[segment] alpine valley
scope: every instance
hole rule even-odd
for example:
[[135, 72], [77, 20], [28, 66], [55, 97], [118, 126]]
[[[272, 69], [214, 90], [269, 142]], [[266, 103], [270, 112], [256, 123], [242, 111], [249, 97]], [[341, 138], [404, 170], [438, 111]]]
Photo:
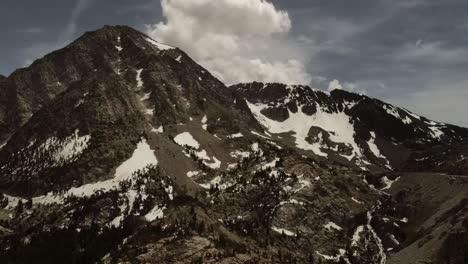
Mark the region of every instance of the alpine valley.
[[0, 80], [0, 263], [343, 263], [354, 264], [429, 263], [468, 264], [468, 129], [429, 120], [410, 111], [363, 95], [337, 90], [327, 93], [305, 86], [274, 83], [246, 83], [226, 86], [181, 50], [155, 41], [146, 35], [126, 26], [107, 26], [96, 31], [87, 33], [69, 45], [46, 56]]

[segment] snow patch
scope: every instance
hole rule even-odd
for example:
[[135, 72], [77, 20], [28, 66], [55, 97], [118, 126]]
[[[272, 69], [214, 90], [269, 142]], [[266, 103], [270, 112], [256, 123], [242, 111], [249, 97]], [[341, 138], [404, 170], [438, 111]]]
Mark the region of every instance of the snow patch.
[[144, 113], [148, 115], [154, 115], [154, 109], [145, 109], [145, 112]]
[[312, 144], [306, 141], [310, 128], [313, 126], [319, 127], [329, 132], [331, 141], [338, 143], [343, 143], [353, 148], [352, 154], [348, 156], [342, 155], [349, 160], [350, 160], [356, 156], [362, 156], [361, 150], [354, 139], [355, 130], [350, 118], [343, 112], [333, 113], [329, 113], [320, 107], [317, 108], [317, 112], [312, 116], [308, 116], [302, 112], [302, 105], [296, 113], [292, 113], [288, 108], [289, 118], [282, 122], [272, 120], [265, 116], [261, 112], [262, 110], [268, 108], [268, 106], [264, 104], [253, 104], [247, 101], [246, 101], [253, 114], [260, 123], [267, 128], [270, 133], [278, 133], [295, 132], [296, 146], [301, 149], [313, 151], [316, 155], [323, 156], [329, 156], [321, 150], [325, 147], [321, 141], [321, 135], [319, 135], [319, 142]]
[[363, 204], [363, 202], [356, 199], [357, 198], [351, 197], [351, 200], [359, 204]]
[[[338, 254], [334, 256], [331, 256], [323, 254], [318, 251], [316, 251], [317, 254], [323, 258], [327, 260], [332, 260], [336, 262], [338, 262], [342, 256], [343, 257], [346, 253], [346, 250], [342, 249], [339, 249], [338, 252]], [[349, 261], [348, 262], [349, 264]]]
[[226, 136], [228, 137], [226, 138], [234, 139], [235, 138], [239, 138], [243, 137], [243, 134], [239, 132], [239, 133], [234, 134]]
[[431, 127], [428, 127], [433, 138], [436, 139], [440, 139], [443, 134], [444, 136], [444, 132], [438, 127], [434, 126], [429, 126]]
[[150, 38], [146, 38], [147, 41], [158, 48], [160, 50], [168, 50], [175, 49], [175, 48], [158, 42]]
[[383, 176], [381, 180], [384, 185], [385, 183], [385, 187], [384, 187], [380, 190], [386, 190], [391, 188], [393, 184], [394, 183], [400, 179], [400, 177], [398, 177], [394, 180], [389, 180], [387, 176]]
[[202, 118], [201, 122], [202, 124], [202, 128], [205, 130], [207, 130], [207, 122], [208, 120], [206, 115]]
[[153, 127], [151, 131], [157, 133], [163, 133], [164, 131], [164, 129], [162, 125], [157, 128], [157, 129]]
[[65, 198], [70, 196], [83, 197], [89, 197], [98, 191], [107, 192], [119, 188], [120, 183], [131, 178], [133, 173], [139, 170], [143, 170], [150, 165], [157, 165], [158, 163], [157, 158], [145, 139], [143, 139], [138, 144], [130, 159], [127, 160], [117, 167], [114, 178], [108, 180], [87, 184], [69, 189], [65, 194], [59, 196], [55, 195], [51, 192], [45, 195], [33, 198], [33, 203], [43, 204], [64, 203]]
[[[215, 157], [210, 158], [205, 150], [201, 149], [199, 143], [193, 137], [189, 132], [183, 132], [175, 137], [174, 140], [178, 145], [183, 146], [188, 146], [195, 149], [196, 150], [194, 153], [199, 159], [203, 160], [203, 163], [210, 168], [215, 169], [219, 169], [221, 166], [221, 161], [219, 160]], [[185, 155], [190, 157], [189, 153], [185, 153], [187, 154]]]
[[122, 51], [121, 43], [121, 39], [119, 36], [117, 39], [118, 45], [115, 46], [115, 47], [118, 51], [118, 52]]
[[144, 93], [142, 97], [141, 96], [140, 101], [144, 101], [149, 99], [152, 93], [153, 92], [148, 92], [150, 93]]
[[195, 176], [198, 176], [200, 173], [200, 171], [190, 171], [186, 173], [187, 177], [191, 178]]
[[140, 69], [135, 72], [137, 73], [136, 78], [137, 86], [138, 88], [143, 87], [143, 83], [144, 84], [141, 78], [141, 74], [143, 70], [144, 69]]
[[375, 132], [370, 132], [371, 136], [370, 140], [367, 143], [369, 147], [369, 148], [374, 155], [377, 158], [385, 160], [386, 164], [386, 166], [388, 169], [392, 169], [391, 165], [390, 167], [390, 163], [388, 160], [380, 151], [376, 144], [375, 145], [376, 136]]
[[196, 149], [200, 149], [200, 145], [193, 137], [189, 132], [184, 132], [174, 137], [174, 141], [179, 145], [183, 146], [186, 145]]
[[324, 226], [325, 228], [330, 231], [333, 229], [340, 231], [342, 230], [342, 228], [336, 224], [332, 222], [329, 222], [325, 225]]
[[163, 209], [165, 208], [160, 208], [157, 204], [151, 211], [144, 216], [147, 221], [151, 222], [158, 219], [162, 219], [164, 216]]
[[280, 228], [273, 226], [272, 225], [271, 229], [276, 232], [282, 234], [287, 235], [285, 236], [290, 236], [295, 237], [296, 235], [295, 233], [286, 229]]
[[409, 124], [404, 121], [406, 120], [403, 120], [398, 112], [397, 108], [396, 108], [391, 105], [385, 104], [384, 103], [383, 108], [387, 113], [387, 114], [391, 115], [400, 120], [401, 120], [407, 124]]

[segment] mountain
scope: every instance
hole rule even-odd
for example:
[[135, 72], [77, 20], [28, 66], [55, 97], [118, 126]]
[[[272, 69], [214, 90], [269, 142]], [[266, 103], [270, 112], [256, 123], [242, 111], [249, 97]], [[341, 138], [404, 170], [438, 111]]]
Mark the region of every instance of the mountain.
[[107, 26], [96, 31], [87, 33], [66, 47], [50, 54], [0, 80], [0, 128], [0, 236], [0, 261], [7, 263], [290, 263], [410, 263], [414, 260], [430, 260], [434, 263], [464, 263], [467, 257], [463, 249], [467, 247], [466, 203], [468, 178], [466, 168], [468, 129], [432, 121], [399, 107], [362, 95], [336, 90], [328, 94], [306, 86], [254, 83], [226, 86], [181, 50], [158, 42], [144, 34], [126, 26]]
[[376, 165], [389, 170], [401, 168], [409, 160], [407, 156], [418, 150], [426, 150], [436, 146], [445, 146], [468, 141], [468, 130], [460, 127], [433, 121], [402, 108], [363, 95], [351, 93], [343, 90], [332, 90], [330, 95], [318, 90], [314, 90], [307, 86], [293, 86], [275, 83], [265, 84], [256, 82], [248, 84], [238, 84], [230, 87], [246, 99], [250, 109], [260, 123], [272, 134], [284, 134], [285, 139], [293, 146], [301, 150], [310, 150], [317, 156], [329, 159], [338, 159], [350, 161], [364, 170]]

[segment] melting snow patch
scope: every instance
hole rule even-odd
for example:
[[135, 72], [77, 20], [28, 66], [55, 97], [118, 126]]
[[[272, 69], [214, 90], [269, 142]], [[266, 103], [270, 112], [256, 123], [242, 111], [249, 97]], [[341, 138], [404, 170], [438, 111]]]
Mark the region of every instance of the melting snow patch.
[[343, 229], [341, 227], [332, 222], [330, 222], [325, 225], [324, 226], [327, 230], [331, 231], [331, 229], [334, 229], [340, 231]]
[[251, 149], [256, 152], [261, 151], [261, 150], [258, 143], [256, 142], [251, 145]]
[[164, 129], [162, 125], [157, 128], [157, 129], [153, 127], [151, 131], [157, 133], [163, 133], [164, 131]]
[[151, 95], [151, 92], [147, 93], [143, 93], [145, 94], [140, 98], [140, 101], [144, 101], [149, 99]]
[[274, 160], [268, 163], [264, 164], [261, 168], [263, 170], [265, 170], [269, 168], [273, 168], [276, 167], [276, 163], [280, 160], [279, 158], [275, 158]]
[[229, 135], [227, 137], [232, 139], [236, 138], [240, 138], [243, 137], [243, 134], [239, 132], [240, 133]]
[[83, 98], [80, 98], [77, 102], [74, 107], [76, 108], [83, 104], [85, 101]]
[[187, 177], [191, 178], [200, 174], [200, 171], [190, 171], [186, 173]]
[[392, 169], [388, 160], [380, 151], [376, 144], [375, 143], [376, 135], [374, 132], [370, 132], [371, 136], [370, 140], [367, 142], [369, 147], [369, 148], [374, 155], [376, 157], [385, 160], [386, 164], [386, 166], [388, 169]]
[[182, 56], [180, 54], [175, 60], [180, 63], [181, 63]]
[[221, 166], [221, 161], [219, 160], [215, 157], [211, 158], [214, 160], [211, 163], [206, 161], [208, 159], [209, 159], [207, 155], [206, 157], [208, 158], [204, 160], [204, 164], [212, 169], [219, 169]]
[[274, 226], [272, 226], [271, 229], [276, 232], [282, 234], [286, 235], [287, 236], [293, 236], [293, 237], [297, 235], [295, 233], [290, 231], [286, 229], [280, 228], [278, 228]]
[[202, 187], [206, 189], [212, 188], [210, 187], [213, 186], [217, 186], [220, 190], [224, 190], [234, 185], [236, 183], [234, 182], [230, 183], [226, 182], [222, 184], [221, 185], [222, 180], [221, 176], [217, 176], [210, 181], [210, 182], [203, 184], [198, 184]]
[[361, 237], [361, 233], [364, 232], [364, 226], [358, 226], [355, 231], [352, 238], [351, 245], [352, 246], [357, 246], [359, 241], [360, 241]]
[[149, 213], [145, 215], [145, 219], [150, 222], [151, 222], [158, 219], [162, 219], [164, 216], [163, 209], [165, 208], [160, 208], [157, 204]]
[[145, 39], [150, 43], [155, 46], [160, 50], [168, 50], [175, 49], [175, 48], [158, 42], [150, 38]]
[[115, 179], [120, 180], [124, 180], [131, 176], [133, 172], [143, 169], [149, 165], [157, 165], [158, 163], [153, 151], [148, 144], [144, 138], [138, 145], [131, 158], [126, 161], [119, 166], [116, 170]]
[[252, 134], [266, 139], [271, 139], [269, 137], [262, 135], [254, 131], [251, 131]]
[[119, 36], [117, 39], [118, 45], [115, 46], [115, 47], [118, 51], [118, 52], [122, 51], [121, 43], [121, 39]]
[[27, 200], [19, 197], [10, 196], [5, 194], [2, 195], [8, 199], [8, 203], [6, 207], [8, 209], [14, 209], [18, 204], [20, 200], [23, 204], [27, 202]]
[[[219, 160], [215, 157], [210, 158], [205, 150], [201, 149], [200, 148], [200, 144], [193, 137], [189, 132], [185, 132], [178, 135], [174, 138], [174, 140], [178, 145], [183, 146], [188, 146], [193, 148], [197, 150], [194, 154], [203, 161], [204, 164], [209, 167], [213, 169], [218, 169], [221, 165], [221, 161]], [[186, 153], [187, 156], [191, 156], [190, 155]]]
[[202, 128], [205, 130], [207, 130], [207, 116], [206, 115], [202, 118], [201, 122], [202, 124]]
[[150, 115], [154, 115], [154, 109], [145, 109], [145, 114]]
[[444, 133], [440, 128], [435, 126], [432, 126], [427, 128], [431, 129], [430, 130], [430, 132], [433, 138], [438, 139], [442, 138], [441, 137]]
[[371, 151], [374, 155], [375, 157], [380, 158], [386, 159], [380, 152], [380, 151], [376, 145], [375, 144], [376, 134], [374, 132], [370, 132], [371, 136], [371, 138], [368, 143], [369, 147]]
[[88, 143], [92, 137], [88, 135], [84, 136], [78, 136], [79, 131], [80, 130], [76, 129], [73, 135], [61, 140], [55, 137], [51, 137], [38, 147], [38, 150], [46, 154], [52, 156], [52, 164], [49, 165], [53, 167], [62, 165], [67, 163], [72, 162], [78, 158], [84, 150], [88, 147]]
[[231, 154], [229, 154], [233, 157], [238, 158], [246, 158], [250, 156], [250, 152], [234, 151], [236, 152], [231, 152]]
[[129, 180], [134, 172], [145, 169], [148, 165], [157, 165], [158, 163], [153, 151], [144, 138], [138, 143], [137, 147], [133, 153], [131, 158], [121, 164], [116, 170], [114, 178], [109, 180], [92, 183], [69, 189], [63, 196], [57, 196], [52, 193], [46, 195], [33, 198], [33, 203], [45, 204], [58, 203], [63, 203], [65, 198], [69, 196], [88, 197], [99, 191], [107, 192], [118, 188], [121, 181]]
[[295, 113], [289, 112], [289, 118], [282, 122], [275, 121], [268, 118], [261, 113], [262, 110], [268, 108], [268, 106], [263, 104], [253, 104], [247, 101], [247, 104], [258, 121], [272, 133], [278, 133], [295, 132], [296, 146], [301, 149], [313, 151], [316, 155], [323, 156], [327, 156], [327, 154], [321, 151], [323, 146], [320, 137], [318, 143], [311, 144], [306, 140], [310, 129], [313, 126], [319, 127], [329, 132], [331, 141], [338, 143], [343, 143], [353, 148], [353, 151], [351, 155], [345, 156], [349, 161], [356, 156], [362, 156], [361, 150], [354, 139], [355, 130], [353, 125], [349, 116], [342, 112], [334, 113], [329, 113], [318, 107], [317, 112], [312, 116], [308, 116], [302, 112], [302, 107]]
[[344, 256], [346, 252], [346, 250], [342, 249], [338, 249], [339, 253], [337, 255], [333, 256], [326, 255], [322, 254], [318, 251], [316, 251], [317, 254], [323, 258], [327, 260], [334, 260], [336, 262], [340, 260], [340, 258]]
[[380, 264], [385, 264], [386, 262], [386, 257], [383, 245], [381, 240], [371, 225], [372, 217], [372, 216], [371, 212], [368, 212], [367, 215], [368, 220], [367, 224], [367, 228], [371, 234], [374, 238], [379, 249], [380, 260]]
[[382, 177], [381, 181], [385, 184], [385, 188], [384, 186], [381, 190], [386, 190], [390, 188], [393, 184], [394, 183], [400, 179], [400, 177], [398, 177], [394, 180], [389, 180], [387, 176], [383, 176], [385, 177]]
[[281, 206], [287, 204], [291, 204], [303, 206], [304, 204], [304, 202], [297, 201], [296, 199], [289, 199], [291, 200], [279, 202], [281, 203], [279, 205]]
[[409, 115], [418, 120], [421, 120], [421, 117], [420, 116], [410, 112], [410, 111], [404, 108], [399, 108], [401, 109]]
[[230, 171], [236, 169], [238, 165], [237, 163], [232, 163], [234, 164], [228, 164], [227, 170], [228, 169]]
[[142, 87], [144, 83], [143, 82], [141, 78], [141, 74], [143, 70], [144, 69], [140, 69], [136, 71], [137, 73], [136, 77], [137, 85], [138, 88]]
[[352, 201], [353, 201], [359, 204], [363, 204], [363, 202], [356, 199], [357, 198], [351, 197]]
[[196, 149], [200, 149], [200, 145], [193, 137], [189, 132], [184, 132], [174, 137], [174, 141], [178, 144], [182, 146], [186, 145]]
[[400, 243], [395, 237], [393, 234], [390, 234], [389, 236], [392, 242], [396, 245], [400, 245]]

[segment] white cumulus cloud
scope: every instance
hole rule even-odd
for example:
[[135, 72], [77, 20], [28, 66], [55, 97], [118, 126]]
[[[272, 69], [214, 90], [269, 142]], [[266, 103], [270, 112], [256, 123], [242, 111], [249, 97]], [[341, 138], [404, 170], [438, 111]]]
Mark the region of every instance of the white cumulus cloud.
[[331, 81], [328, 86], [328, 90], [330, 93], [330, 91], [338, 89], [339, 90], [343, 90], [343, 87], [339, 81], [340, 80], [335, 79]]
[[163, 15], [166, 21], [146, 26], [146, 33], [157, 40], [181, 48], [220, 79], [229, 84], [233, 83], [255, 81], [308, 84], [312, 79], [305, 69], [306, 58], [292, 41], [288, 34], [291, 29], [291, 21], [287, 12], [279, 10], [271, 3], [263, 0], [161, 0]]

